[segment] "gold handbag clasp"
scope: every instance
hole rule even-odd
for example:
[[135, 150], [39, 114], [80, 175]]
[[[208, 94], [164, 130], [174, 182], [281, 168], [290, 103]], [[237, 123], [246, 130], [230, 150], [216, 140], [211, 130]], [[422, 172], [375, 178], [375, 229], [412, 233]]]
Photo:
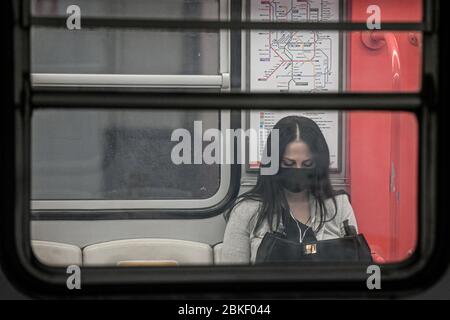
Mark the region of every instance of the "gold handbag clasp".
[[308, 255], [312, 254], [316, 254], [317, 252], [317, 245], [315, 244], [306, 244], [304, 248], [304, 253]]

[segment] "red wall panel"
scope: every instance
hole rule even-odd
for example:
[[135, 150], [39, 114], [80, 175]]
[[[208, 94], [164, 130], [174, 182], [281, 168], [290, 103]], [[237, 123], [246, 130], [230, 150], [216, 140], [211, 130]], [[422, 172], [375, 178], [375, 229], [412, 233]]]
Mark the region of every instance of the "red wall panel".
[[[371, 112], [352, 112], [349, 116], [349, 161], [352, 202], [361, 232], [365, 234], [373, 250], [389, 261], [397, 261], [405, 259], [415, 248], [417, 233], [417, 178], [418, 126], [415, 116], [405, 113]], [[391, 64], [392, 54], [386, 46], [375, 50], [367, 48], [361, 40], [361, 32], [353, 32], [349, 35], [348, 58], [348, 80], [347, 87], [349, 91], [381, 92], [393, 91], [393, 72]], [[398, 1], [384, 0], [352, 0], [349, 7], [349, 16], [352, 21], [366, 21], [368, 15], [366, 11], [369, 5], [378, 5], [381, 9], [382, 22], [420, 21], [422, 17], [422, 2], [418, 0], [402, 0]], [[394, 32], [397, 41], [401, 69], [399, 90], [403, 92], [419, 91], [420, 87], [422, 56], [421, 52], [420, 35], [407, 32]], [[418, 46], [410, 41], [411, 34], [419, 40]]]
[[367, 238], [372, 249], [386, 259], [390, 259], [390, 252], [391, 240], [389, 223], [390, 219], [389, 188], [390, 168], [390, 154], [386, 147], [390, 146], [391, 136], [390, 130], [380, 130], [380, 128], [390, 128], [391, 122], [391, 114], [372, 112], [352, 112], [349, 121], [350, 179], [352, 204], [358, 221], [359, 231], [364, 233]]

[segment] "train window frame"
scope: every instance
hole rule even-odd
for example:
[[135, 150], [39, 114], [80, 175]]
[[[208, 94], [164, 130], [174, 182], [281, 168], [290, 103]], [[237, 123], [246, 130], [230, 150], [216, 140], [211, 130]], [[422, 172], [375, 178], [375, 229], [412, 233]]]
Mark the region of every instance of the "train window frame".
[[[11, 139], [5, 139], [4, 149], [9, 152], [4, 170], [14, 180], [14, 187], [9, 189], [3, 204], [6, 210], [0, 217], [2, 265], [16, 285], [26, 289], [29, 294], [80, 298], [97, 294], [113, 297], [118, 295], [130, 297], [143, 294], [149, 297], [169, 296], [172, 291], [190, 297], [220, 292], [223, 296], [241, 297], [246, 294], [256, 297], [270, 297], [276, 292], [292, 297], [330, 296], [332, 292], [344, 291], [344, 295], [363, 297], [388, 297], [414, 292], [430, 285], [439, 278], [447, 266], [450, 250], [445, 244], [447, 230], [450, 225], [438, 197], [444, 194], [444, 181], [438, 179], [437, 168], [448, 170], [437, 158], [438, 150], [445, 150], [442, 139], [437, 139], [437, 123], [442, 120], [437, 113], [442, 112], [446, 92], [442, 90], [443, 84], [448, 82], [440, 71], [445, 63], [448, 47], [440, 46], [439, 39], [448, 33], [448, 26], [438, 17], [443, 15], [436, 1], [428, 0], [425, 4], [425, 22], [417, 24], [401, 23], [386, 24], [393, 30], [401, 29], [420, 30], [424, 32], [423, 85], [420, 93], [372, 94], [341, 93], [312, 95], [246, 94], [232, 93], [220, 95], [208, 93], [142, 93], [130, 92], [120, 93], [120, 99], [116, 92], [92, 92], [86, 93], [34, 91], [29, 82], [27, 23], [28, 14], [21, 1], [7, 2], [7, 12], [14, 12], [15, 27], [8, 40], [9, 46], [16, 45], [8, 57], [11, 62], [7, 69], [13, 81], [6, 86], [10, 91], [5, 98], [14, 108], [5, 108], [1, 110], [6, 114], [4, 132], [13, 134]], [[33, 109], [62, 105], [67, 108], [101, 107], [106, 100], [110, 109], [119, 108], [123, 98], [130, 102], [133, 108], [171, 108], [248, 109], [272, 109], [275, 101], [278, 109], [358, 110], [405, 111], [415, 114], [419, 123], [419, 233], [417, 249], [409, 259], [399, 263], [380, 266], [383, 278], [383, 291], [369, 291], [366, 286], [367, 272], [365, 266], [345, 263], [298, 264], [294, 266], [229, 266], [168, 268], [97, 268], [83, 267], [83, 290], [73, 292], [66, 289], [67, 274], [65, 268], [53, 268], [40, 264], [31, 252], [30, 237], [30, 182], [29, 153], [30, 117]], [[331, 23], [324, 27], [336, 30], [364, 30], [366, 24], [350, 23]], [[236, 30], [255, 27], [252, 23], [231, 21], [219, 26]], [[289, 27], [317, 29], [320, 24], [293, 23]], [[231, 0], [231, 7], [240, 12], [241, 6], [240, 0]], [[24, 61], [13, 60], [13, 54], [25, 57]], [[217, 28], [217, 24], [206, 23], [202, 26]], [[235, 284], [239, 284], [239, 293], [235, 292]], [[446, 129], [440, 125], [439, 134]]]
[[[57, 87], [94, 88], [99, 87], [108, 88], [145, 88], [168, 89], [194, 89], [230, 91], [230, 38], [229, 31], [223, 29], [219, 31], [219, 74], [215, 75], [196, 75], [140, 74], [90, 74], [86, 73], [82, 74], [31, 73], [31, 85], [34, 87], [53, 88]], [[225, 21], [229, 19], [230, 15], [230, 0], [217, 0], [219, 5], [218, 17], [220, 21]], [[31, 20], [33, 18], [30, 13]]]
[[[203, 209], [211, 208], [222, 202], [229, 192], [232, 185], [232, 164], [221, 164], [219, 177], [220, 181], [219, 187], [215, 193], [211, 197], [204, 199], [167, 199], [137, 200], [107, 199], [95, 200], [68, 200], [64, 199], [58, 200], [32, 200], [31, 208], [35, 215], [42, 217], [42, 212], [46, 212], [47, 217], [55, 216], [50, 214], [52, 210], [56, 214], [63, 214], [73, 210], [100, 210], [104, 211], [113, 210], [147, 210], [158, 209], [158, 211], [164, 210]], [[219, 114], [220, 120], [220, 129], [224, 130], [236, 127], [237, 123], [231, 124], [231, 112], [222, 110]], [[170, 207], [166, 206], [168, 201], [170, 202]], [[139, 217], [145, 216], [140, 213]], [[90, 217], [86, 213], [85, 217]]]
[[[215, 215], [207, 212], [219, 212], [218, 207], [225, 207], [231, 195], [236, 193], [236, 183], [232, 182], [239, 179], [233, 171], [232, 164], [220, 164], [219, 187], [213, 196], [203, 199], [180, 199], [124, 200], [120, 199], [102, 200], [74, 200], [70, 199], [52, 200], [32, 200], [31, 210], [33, 218], [37, 220], [75, 220], [82, 219], [95, 220], [116, 219], [124, 216], [128, 219], [156, 219], [166, 218], [170, 219], [185, 218], [190, 219], [207, 218]], [[47, 90], [62, 88], [67, 89], [84, 89], [112, 88], [120, 90], [126, 88], [160, 90], [170, 89], [175, 90], [209, 90], [225, 92], [230, 91], [230, 31], [221, 29], [219, 33], [219, 75], [179, 75], [149, 74], [145, 75], [127, 74], [69, 74], [31, 73], [31, 87]], [[235, 116], [232, 121], [230, 111], [220, 110], [219, 115], [219, 129], [223, 130], [240, 127]], [[230, 0], [217, 0], [219, 5], [218, 19], [226, 21], [230, 16]], [[191, 210], [190, 214], [179, 214], [179, 210]], [[170, 208], [166, 205], [170, 200]], [[87, 212], [94, 210], [94, 214]]]

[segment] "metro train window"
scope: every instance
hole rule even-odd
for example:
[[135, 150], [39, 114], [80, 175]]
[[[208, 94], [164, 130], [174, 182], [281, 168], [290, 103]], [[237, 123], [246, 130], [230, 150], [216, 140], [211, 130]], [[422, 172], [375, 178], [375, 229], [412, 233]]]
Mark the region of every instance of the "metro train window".
[[[423, 216], [430, 211], [423, 192], [432, 179], [423, 169], [430, 155], [428, 140], [430, 121], [437, 120], [429, 115], [424, 72], [433, 66], [427, 65], [425, 7], [422, 1], [351, 0], [305, 1], [267, 0], [78, 1], [76, 6], [81, 8], [81, 29], [66, 27], [71, 1], [31, 0], [30, 57], [30, 175], [30, 247], [38, 261], [50, 267], [81, 265], [89, 273], [92, 267], [111, 267], [135, 285], [144, 270], [147, 282], [172, 279], [185, 283], [176, 273], [179, 267], [213, 267], [192, 269], [192, 276], [224, 283], [270, 274], [264, 279], [303, 281], [316, 272], [321, 280], [327, 273], [342, 281], [367, 279], [366, 266], [381, 266], [386, 279], [400, 280], [403, 273], [394, 272], [418, 260], [430, 249], [423, 243], [430, 232]], [[372, 4], [383, 8], [380, 20], [391, 26], [385, 30], [364, 30], [368, 16], [373, 15], [372, 24], [377, 25], [378, 10]], [[112, 280], [99, 273], [94, 275], [107, 284]], [[173, 159], [175, 149], [178, 159], [198, 159], [192, 163]], [[184, 133], [188, 147], [179, 152]], [[298, 23], [306, 29], [296, 31], [291, 23]], [[157, 274], [165, 266], [166, 275]]]
[[[229, 121], [224, 113], [214, 111], [180, 112], [152, 111], [143, 112], [67, 111], [59, 110], [35, 112], [33, 119], [33, 206], [35, 210], [108, 209], [148, 209], [152, 207], [165, 207], [152, 200], [172, 199], [175, 207], [194, 208], [213, 206], [226, 197], [229, 183], [229, 166], [192, 164], [188, 168], [170, 162], [170, 151], [176, 143], [169, 138], [176, 128], [186, 128], [195, 138], [194, 122], [202, 122], [203, 129], [216, 128], [225, 129]], [[221, 31], [200, 32], [193, 30], [182, 31], [117, 29], [102, 28], [98, 29], [84, 28], [68, 35], [64, 29], [34, 25], [31, 30], [31, 68], [34, 86], [110, 87], [133, 87], [157, 90], [226, 90], [228, 83], [227, 39]], [[76, 5], [83, 10], [83, 17], [118, 18], [116, 17], [168, 19], [216, 20], [228, 14], [226, 2], [222, 1], [188, 1], [174, 0], [159, 2], [135, 1], [79, 1]], [[31, 2], [31, 14], [38, 18], [66, 16], [66, 10], [73, 4], [66, 1], [36, 0]], [[203, 201], [191, 203], [193, 199]], [[183, 200], [182, 205], [175, 204]]]
[[[81, 93], [87, 88], [121, 90], [129, 88], [150, 92], [219, 92], [237, 91], [259, 93], [412, 92], [421, 90], [421, 32], [358, 32], [279, 30], [152, 30], [81, 27], [78, 31], [55, 27], [44, 24], [31, 28], [31, 67], [33, 86], [36, 90], [66, 87]], [[32, 209], [37, 219], [60, 219], [78, 217], [89, 219], [120, 217], [109, 213], [119, 210], [127, 218], [136, 210], [178, 210], [177, 218], [189, 218], [189, 213], [181, 210], [212, 207], [225, 199], [232, 184], [230, 169], [240, 163], [204, 163], [203, 154], [214, 144], [204, 138], [209, 129], [230, 129], [230, 112], [213, 110], [128, 110], [126, 98], [118, 110], [67, 110], [59, 106], [33, 112], [32, 125]], [[348, 219], [351, 225], [365, 234], [374, 256], [387, 263], [402, 261], [415, 253], [417, 233], [417, 145], [418, 127], [414, 117], [408, 114], [329, 111], [257, 110], [241, 112], [241, 129], [258, 132], [236, 147], [245, 153], [238, 198], [228, 200], [228, 205], [215, 214], [220, 217], [208, 222], [216, 234], [204, 238], [203, 233], [195, 234], [195, 224], [178, 236], [167, 230], [155, 230], [156, 222], [148, 222], [148, 232], [127, 230], [90, 239], [82, 236], [72, 244], [89, 247], [102, 239], [121, 242], [123, 237], [165, 238], [198, 242], [212, 246], [219, 243], [222, 263], [256, 262], [255, 242], [263, 236], [260, 223], [254, 226], [256, 236], [239, 243], [239, 224], [246, 224], [239, 215], [239, 201], [261, 197], [262, 207], [283, 205], [273, 188], [264, 189], [264, 180], [278, 186], [278, 179], [262, 176], [262, 157], [268, 146], [272, 129], [293, 115], [300, 133], [304, 121], [310, 118], [320, 131], [314, 141], [325, 138], [328, 164], [320, 186], [334, 191], [313, 191], [317, 199], [330, 197], [330, 192], [347, 193], [346, 210], [336, 201], [333, 221]], [[215, 21], [232, 18], [228, 1], [193, 1], [171, 0], [166, 2], [138, 1], [81, 1], [78, 5], [85, 22], [88, 18], [181, 19], [196, 21]], [[367, 14], [363, 1], [348, 2], [336, 0], [292, 4], [288, 1], [268, 1], [253, 0], [241, 2], [241, 20], [251, 22], [322, 22], [357, 21]], [[187, 129], [193, 145], [201, 138], [201, 149], [188, 148], [193, 160], [200, 151], [201, 162], [177, 165], [172, 158], [177, 142], [171, 137], [176, 129]], [[68, 1], [32, 1], [32, 16], [38, 19], [67, 17]], [[311, 227], [318, 241], [342, 236], [342, 225], [328, 223], [327, 217], [321, 217]], [[33, 238], [66, 243], [64, 237], [48, 237], [37, 220], [33, 226]], [[421, 1], [416, 1], [415, 8], [405, 21], [422, 21]], [[261, 215], [287, 222], [283, 214], [256, 211]], [[384, 13], [387, 21], [398, 21], [395, 8]], [[279, 174], [284, 170], [287, 148], [280, 153]], [[231, 69], [239, 70], [241, 78], [229, 84]], [[235, 251], [242, 252], [247, 242], [251, 246], [247, 256], [236, 256]], [[93, 261], [92, 265], [114, 264], [118, 261]], [[220, 153], [226, 153], [226, 140], [221, 140]], [[319, 207], [327, 207], [328, 203], [320, 199]], [[401, 61], [408, 61], [408, 68], [401, 67]], [[318, 146], [309, 144], [310, 151]], [[311, 221], [301, 221], [306, 227]], [[201, 122], [200, 131], [194, 127]], [[160, 217], [171, 218], [169, 213]]]
[[178, 166], [171, 161], [171, 151], [178, 142], [170, 139], [175, 128], [186, 128], [193, 136], [194, 132], [194, 121], [201, 121], [204, 130], [219, 127], [219, 114], [215, 112], [187, 112], [159, 111], [154, 112], [68, 111], [54, 110], [56, 111], [38, 111], [33, 117], [33, 178], [32, 197], [36, 200], [95, 200], [190, 199], [206, 199], [211, 197], [219, 190], [220, 180], [220, 165], [196, 165]]
[[[176, 31], [170, 32], [163, 30], [155, 31], [99, 29], [95, 30], [83, 28], [77, 32], [68, 33], [63, 29], [36, 26], [32, 28], [31, 38], [32, 44], [32, 72], [40, 74], [140, 74], [169, 75], [214, 75], [220, 73], [219, 66], [220, 37], [218, 32], [198, 32], [190, 31], [184, 32]], [[183, 19], [219, 19], [219, 0], [206, 0], [188, 1], [172, 0], [159, 2], [149, 1], [121, 1], [111, 0], [96, 1], [82, 0], [75, 3], [82, 11], [83, 17], [95, 16], [104, 17], [160, 18]], [[67, 8], [74, 4], [70, 1], [32, 0], [32, 14], [37, 17], [44, 16], [65, 17]]]
[[[231, 173], [229, 165], [217, 163], [211, 164], [199, 163], [193, 158], [181, 164], [173, 161], [177, 146], [186, 141], [184, 135], [177, 135], [177, 130], [183, 130], [194, 145], [203, 134], [203, 130], [226, 130], [230, 125], [230, 116], [229, 112], [176, 110], [128, 111], [108, 111], [43, 110], [34, 112], [32, 127], [32, 174], [32, 208], [37, 211], [58, 210], [63, 211], [76, 209], [115, 209], [186, 208], [195, 209], [214, 206], [221, 201], [229, 193]], [[200, 140], [201, 148], [208, 143]], [[159, 200], [171, 200], [170, 204]]]

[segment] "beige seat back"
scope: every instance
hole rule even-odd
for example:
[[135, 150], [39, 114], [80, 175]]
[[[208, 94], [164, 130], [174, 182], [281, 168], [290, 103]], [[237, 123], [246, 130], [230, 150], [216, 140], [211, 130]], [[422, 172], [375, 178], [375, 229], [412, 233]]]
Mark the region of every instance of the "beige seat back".
[[144, 261], [148, 261], [147, 265], [150, 265], [153, 260], [157, 266], [158, 261], [173, 261], [178, 265], [206, 265], [213, 264], [213, 255], [211, 246], [203, 243], [189, 241], [172, 239], [129, 239], [125, 240], [119, 240], [95, 244], [88, 246], [83, 249], [83, 260], [85, 266], [107, 266], [128, 265], [132, 264], [133, 260], [138, 261], [140, 265], [145, 265]]
[[70, 265], [75, 265], [82, 266], [82, 253], [80, 248], [76, 246], [68, 244], [54, 242], [33, 240], [32, 243], [32, 249], [34, 254], [39, 261], [44, 264], [49, 266], [62, 267], [66, 267]]
[[214, 264], [220, 264], [222, 263], [222, 259], [221, 257], [222, 253], [223, 243], [218, 243], [213, 247], [214, 255]]

